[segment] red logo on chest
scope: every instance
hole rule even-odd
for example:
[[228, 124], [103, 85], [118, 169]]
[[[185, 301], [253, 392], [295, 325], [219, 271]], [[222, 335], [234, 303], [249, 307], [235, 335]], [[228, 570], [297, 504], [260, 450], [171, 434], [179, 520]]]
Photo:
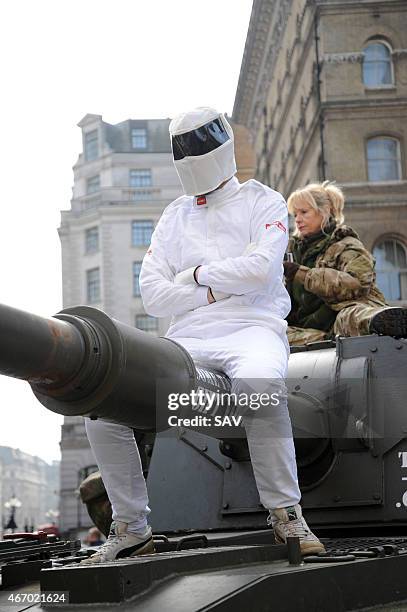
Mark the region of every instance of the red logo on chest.
[[271, 226], [275, 226], [285, 233], [286, 233], [286, 229], [284, 225], [279, 221], [272, 221], [274, 222], [265, 224], [265, 226], [266, 230], [270, 228]]
[[207, 204], [206, 203], [206, 197], [204, 196], [200, 196], [196, 198], [196, 202], [198, 206]]

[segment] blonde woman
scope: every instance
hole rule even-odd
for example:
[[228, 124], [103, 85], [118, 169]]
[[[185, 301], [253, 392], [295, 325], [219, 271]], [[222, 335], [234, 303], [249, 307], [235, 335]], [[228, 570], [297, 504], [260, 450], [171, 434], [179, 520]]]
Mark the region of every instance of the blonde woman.
[[340, 188], [330, 181], [308, 185], [292, 193], [288, 200], [288, 209], [295, 219], [296, 228], [289, 244], [289, 250], [293, 255], [293, 262], [284, 262], [284, 268], [287, 286], [292, 302], [292, 308], [288, 318], [288, 337], [290, 345], [301, 345], [330, 338], [336, 335], [349, 336], [375, 333], [401, 337], [407, 337], [407, 309], [387, 307], [384, 296], [375, 284], [375, 261], [371, 254], [363, 245], [355, 231], [344, 223], [344, 197]]

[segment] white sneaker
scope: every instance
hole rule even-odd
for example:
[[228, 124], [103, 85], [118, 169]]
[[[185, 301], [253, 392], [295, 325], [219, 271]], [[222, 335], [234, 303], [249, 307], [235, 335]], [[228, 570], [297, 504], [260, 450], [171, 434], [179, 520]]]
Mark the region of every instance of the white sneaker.
[[309, 528], [302, 514], [301, 506], [298, 504], [285, 508], [281, 508], [271, 511], [267, 520], [267, 525], [272, 525], [276, 542], [279, 543], [286, 543], [287, 536], [299, 536], [301, 553], [302, 555], [315, 554], [325, 551], [325, 547], [313, 533]]
[[99, 549], [96, 553], [80, 562], [79, 565], [89, 565], [114, 561], [121, 558], [153, 553], [155, 552], [154, 543], [150, 526], [147, 526], [144, 534], [138, 535], [127, 531], [127, 523], [117, 521], [112, 523], [108, 539]]

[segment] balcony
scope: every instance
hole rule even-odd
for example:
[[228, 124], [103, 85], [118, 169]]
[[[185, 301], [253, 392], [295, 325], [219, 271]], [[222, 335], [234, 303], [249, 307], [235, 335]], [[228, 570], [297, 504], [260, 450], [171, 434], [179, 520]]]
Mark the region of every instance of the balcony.
[[166, 185], [155, 187], [141, 187], [137, 188], [127, 187], [114, 187], [102, 188], [94, 193], [72, 199], [72, 212], [78, 215], [91, 211], [102, 206], [130, 206], [147, 204], [148, 205], [161, 205], [166, 202], [167, 203], [179, 196], [181, 189], [176, 185]]

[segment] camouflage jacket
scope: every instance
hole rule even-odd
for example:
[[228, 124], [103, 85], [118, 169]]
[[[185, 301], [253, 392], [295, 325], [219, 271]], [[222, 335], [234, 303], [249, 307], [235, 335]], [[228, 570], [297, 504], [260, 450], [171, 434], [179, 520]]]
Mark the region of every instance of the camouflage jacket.
[[292, 282], [288, 286], [292, 301], [292, 309], [288, 319], [289, 324], [304, 327], [311, 327], [328, 331], [332, 326], [338, 311], [348, 306], [360, 303], [372, 306], [381, 306], [386, 304], [384, 297], [375, 284], [375, 260], [369, 251], [364, 247], [355, 231], [348, 226], [331, 224], [322, 232], [306, 238], [291, 237], [288, 250], [293, 253], [294, 262], [301, 264]]

